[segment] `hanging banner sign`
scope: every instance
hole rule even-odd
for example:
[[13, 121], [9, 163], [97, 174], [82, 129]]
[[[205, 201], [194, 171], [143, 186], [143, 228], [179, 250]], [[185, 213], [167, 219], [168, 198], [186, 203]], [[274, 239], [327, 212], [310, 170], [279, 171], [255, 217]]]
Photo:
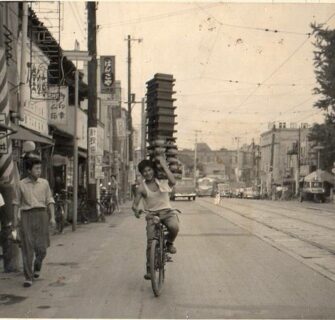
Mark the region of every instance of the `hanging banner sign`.
[[[63, 86], [59, 88], [60, 92], [59, 93], [59, 99], [55, 100], [50, 100], [49, 113], [49, 123], [54, 125], [61, 124], [66, 124], [67, 122], [67, 112], [69, 103], [68, 102], [68, 88], [67, 86]], [[51, 94], [58, 92], [58, 87], [54, 86], [49, 88]]]
[[113, 85], [114, 87], [115, 75], [115, 56], [101, 56], [100, 59], [100, 81], [101, 93], [112, 93]]

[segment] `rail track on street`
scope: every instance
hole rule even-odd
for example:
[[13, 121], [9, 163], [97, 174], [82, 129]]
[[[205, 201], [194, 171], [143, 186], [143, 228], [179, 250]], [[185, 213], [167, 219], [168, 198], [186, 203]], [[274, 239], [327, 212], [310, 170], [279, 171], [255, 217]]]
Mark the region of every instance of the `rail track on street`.
[[[249, 200], [244, 200], [245, 204], [240, 201], [236, 202], [234, 200], [224, 203], [220, 202], [220, 207], [230, 211], [252, 221], [254, 221], [264, 226], [287, 235], [291, 237], [302, 241], [320, 249], [324, 250], [333, 255], [335, 255], [335, 247], [333, 248], [311, 239], [308, 239], [306, 236], [317, 238], [322, 242], [322, 237], [329, 235], [331, 237], [334, 235], [335, 228], [305, 220], [301, 218], [291, 216], [287, 214], [266, 208], [265, 209], [266, 203], [262, 209], [259, 200], [254, 202]], [[289, 211], [289, 208], [277, 207], [280, 210], [284, 210]], [[289, 221], [293, 222], [294, 221], [299, 222], [299, 226], [293, 223], [288, 223]], [[248, 210], [239, 210], [238, 207], [244, 207]], [[205, 202], [210, 203], [214, 206], [212, 201], [205, 200]], [[283, 219], [280, 223], [278, 217]], [[272, 209], [275, 206], [269, 205]], [[302, 228], [304, 223], [306, 228]], [[271, 223], [268, 221], [272, 219]]]

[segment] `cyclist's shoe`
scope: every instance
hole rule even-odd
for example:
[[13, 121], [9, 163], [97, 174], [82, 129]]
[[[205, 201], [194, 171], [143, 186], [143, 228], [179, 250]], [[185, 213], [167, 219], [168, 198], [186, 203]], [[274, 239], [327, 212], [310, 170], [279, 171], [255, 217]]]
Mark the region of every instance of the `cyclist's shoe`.
[[151, 273], [147, 273], [144, 275], [144, 279], [147, 280], [151, 280]]
[[147, 265], [146, 270], [146, 274], [144, 275], [144, 279], [147, 280], [151, 280], [151, 276], [150, 269]]
[[167, 241], [167, 249], [170, 254], [175, 254], [177, 253], [177, 249], [174, 247], [172, 243], [168, 243]]

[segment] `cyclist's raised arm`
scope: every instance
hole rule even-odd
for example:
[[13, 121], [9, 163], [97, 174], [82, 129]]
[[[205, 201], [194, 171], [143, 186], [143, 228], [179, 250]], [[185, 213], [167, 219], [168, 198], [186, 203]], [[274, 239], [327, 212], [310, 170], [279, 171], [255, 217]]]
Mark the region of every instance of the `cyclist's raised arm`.
[[169, 186], [172, 187], [176, 184], [176, 182], [175, 178], [173, 174], [170, 170], [166, 161], [164, 157], [160, 156], [155, 158], [158, 159], [162, 168], [166, 175], [168, 180]]

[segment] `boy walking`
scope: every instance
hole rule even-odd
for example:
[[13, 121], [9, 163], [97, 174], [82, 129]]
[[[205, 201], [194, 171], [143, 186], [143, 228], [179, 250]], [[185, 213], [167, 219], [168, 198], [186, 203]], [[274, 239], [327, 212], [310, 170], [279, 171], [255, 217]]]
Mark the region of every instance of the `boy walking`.
[[[44, 179], [40, 178], [41, 174], [41, 160], [37, 158], [30, 158], [26, 160], [26, 168], [29, 175], [20, 181], [16, 193], [16, 198], [13, 202], [14, 208], [14, 227], [19, 225], [24, 272], [25, 278], [24, 287], [31, 287], [34, 278], [39, 278], [43, 260], [45, 257], [50, 243], [49, 236], [49, 221], [53, 227], [56, 225], [54, 211], [54, 200], [52, 196], [48, 181]], [[21, 208], [20, 220], [18, 216], [18, 209]], [[48, 212], [48, 208], [50, 213], [50, 218]]]

